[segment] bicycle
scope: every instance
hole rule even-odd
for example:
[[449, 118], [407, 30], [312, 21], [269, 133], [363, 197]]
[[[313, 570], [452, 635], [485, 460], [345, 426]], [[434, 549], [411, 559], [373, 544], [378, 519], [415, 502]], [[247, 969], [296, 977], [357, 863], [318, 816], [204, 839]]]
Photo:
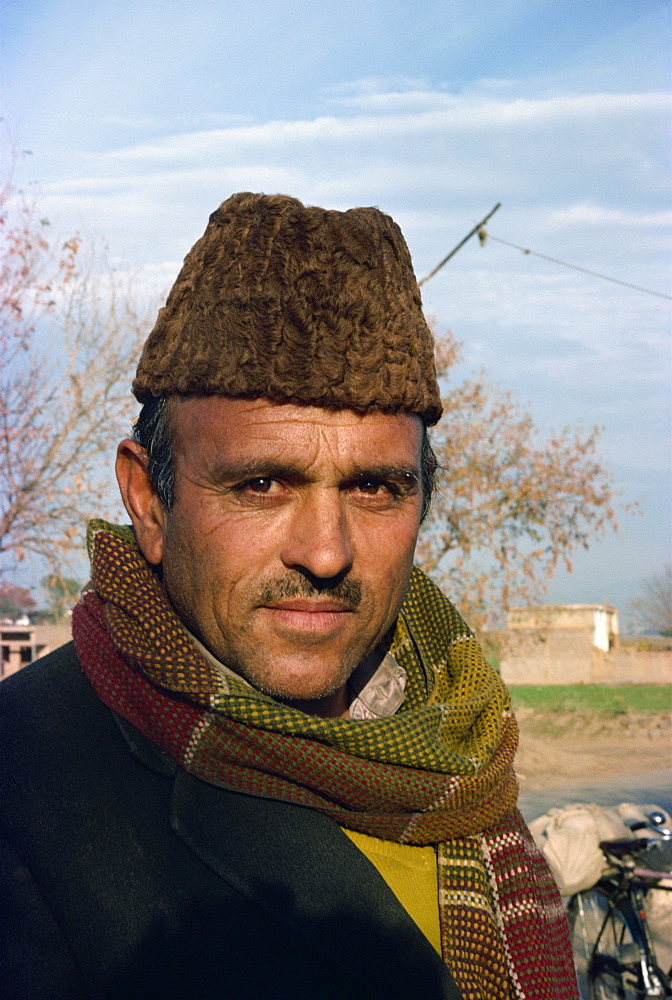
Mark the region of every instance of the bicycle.
[[665, 817], [660, 811], [649, 813], [647, 821], [628, 821], [632, 832], [646, 828], [655, 831], [658, 837], [650, 839], [641, 837], [625, 840], [601, 841], [600, 846], [611, 868], [592, 888], [577, 893], [569, 900], [568, 913], [576, 966], [582, 1000], [641, 1000], [672, 997], [670, 979], [657, 965], [651, 933], [646, 917], [645, 894], [654, 887], [672, 891], [672, 887], [658, 885], [662, 879], [669, 878], [670, 859], [672, 855], [672, 832], [664, 827]]

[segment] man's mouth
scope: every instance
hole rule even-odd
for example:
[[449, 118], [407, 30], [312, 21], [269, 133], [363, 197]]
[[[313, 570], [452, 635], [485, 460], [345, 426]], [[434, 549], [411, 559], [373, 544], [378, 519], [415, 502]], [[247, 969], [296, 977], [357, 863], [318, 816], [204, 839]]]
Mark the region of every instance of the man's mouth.
[[336, 612], [346, 612], [353, 609], [344, 602], [336, 600], [314, 600], [303, 598], [293, 598], [289, 599], [283, 599], [266, 605], [274, 609], [292, 611], [313, 613]]
[[263, 610], [270, 614], [275, 622], [280, 626], [294, 631], [320, 634], [332, 632], [344, 623], [347, 616], [352, 613], [353, 608], [344, 602], [336, 600], [314, 600], [303, 598], [288, 598], [263, 605]]

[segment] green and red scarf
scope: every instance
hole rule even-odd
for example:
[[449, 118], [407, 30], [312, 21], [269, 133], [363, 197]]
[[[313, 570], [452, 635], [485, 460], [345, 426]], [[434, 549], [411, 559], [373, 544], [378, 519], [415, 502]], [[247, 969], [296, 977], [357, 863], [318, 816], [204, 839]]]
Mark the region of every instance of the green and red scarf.
[[198, 652], [171, 605], [160, 580], [138, 550], [132, 529], [91, 521], [88, 540], [92, 566], [92, 583], [73, 613], [73, 638], [83, 668], [101, 700], [164, 750], [180, 766], [202, 780], [235, 791], [315, 808], [346, 828], [395, 842], [437, 846], [442, 953], [466, 1000], [573, 1000], [577, 995], [567, 925], [558, 890], [516, 807], [517, 785], [512, 766], [518, 732], [503, 682], [484, 659], [474, 636], [447, 599], [422, 572], [414, 570], [389, 651], [407, 672], [406, 701], [395, 717], [371, 720], [324, 719], [306, 714], [282, 704], [217, 669]]

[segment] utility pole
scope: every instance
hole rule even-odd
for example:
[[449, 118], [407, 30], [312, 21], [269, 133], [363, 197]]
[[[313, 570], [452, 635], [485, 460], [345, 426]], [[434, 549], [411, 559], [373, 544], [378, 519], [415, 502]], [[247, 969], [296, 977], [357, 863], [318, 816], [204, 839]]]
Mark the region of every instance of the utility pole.
[[419, 281], [417, 285], [421, 286], [438, 272], [455, 254], [480, 228], [484, 226], [487, 222], [501, 206], [501, 203], [497, 203], [490, 213], [474, 226], [472, 230], [463, 238], [439, 264]]

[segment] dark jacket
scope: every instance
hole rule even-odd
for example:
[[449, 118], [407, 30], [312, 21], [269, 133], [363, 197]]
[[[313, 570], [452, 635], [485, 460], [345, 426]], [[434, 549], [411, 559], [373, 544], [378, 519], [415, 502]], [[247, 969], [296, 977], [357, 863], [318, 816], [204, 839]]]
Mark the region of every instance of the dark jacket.
[[459, 1000], [460, 995], [444, 965], [371, 864], [330, 819], [300, 807], [234, 793], [200, 782], [175, 765], [155, 745], [101, 704], [82, 672], [71, 643], [0, 683], [0, 997], [4, 1000], [100, 1000], [111, 998], [202, 1000], [309, 998]]

